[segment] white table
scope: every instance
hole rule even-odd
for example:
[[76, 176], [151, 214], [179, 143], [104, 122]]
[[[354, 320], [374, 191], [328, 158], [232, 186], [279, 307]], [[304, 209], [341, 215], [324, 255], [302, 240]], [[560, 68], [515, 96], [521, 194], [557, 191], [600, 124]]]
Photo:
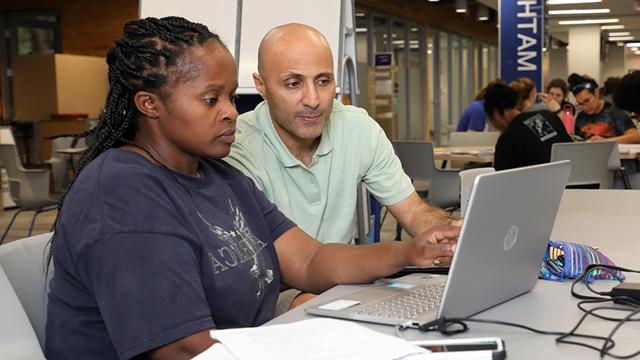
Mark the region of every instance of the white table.
[[[640, 269], [640, 234], [637, 230], [640, 217], [640, 190], [565, 190], [557, 219], [551, 237], [552, 239], [597, 245], [620, 266]], [[540, 280], [531, 292], [479, 314], [478, 318], [494, 319], [525, 324], [539, 329], [567, 331], [574, 326], [582, 314], [576, 307], [577, 300], [570, 296], [570, 282], [562, 283]], [[509, 327], [469, 323], [471, 330], [458, 337], [498, 336], [505, 340], [508, 359], [599, 359], [598, 352], [567, 344], [555, 345], [554, 336], [544, 336]], [[335, 287], [302, 306], [284, 314], [268, 323], [270, 324], [290, 322], [313, 317], [303, 312], [303, 306], [311, 306], [368, 285], [349, 285]], [[615, 337], [616, 345], [614, 353], [624, 355], [640, 350], [640, 323], [626, 323]], [[606, 336], [615, 324], [592, 318], [583, 325], [581, 332]], [[416, 330], [407, 330], [402, 333], [407, 339], [435, 339], [443, 336], [435, 333], [421, 333]], [[394, 335], [394, 327], [361, 323], [374, 330]], [[627, 274], [628, 281], [640, 282], [640, 274]], [[604, 289], [613, 283], [600, 281], [597, 285]]]

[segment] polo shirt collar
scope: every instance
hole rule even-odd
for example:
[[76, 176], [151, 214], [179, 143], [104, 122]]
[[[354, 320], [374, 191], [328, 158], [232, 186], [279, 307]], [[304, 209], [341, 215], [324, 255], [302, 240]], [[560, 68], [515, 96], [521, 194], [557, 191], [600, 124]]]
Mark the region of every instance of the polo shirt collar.
[[[271, 144], [277, 157], [284, 167], [304, 166], [304, 164], [294, 157], [284, 143], [277, 133], [271, 119], [268, 106], [266, 101], [262, 101], [255, 109], [258, 122], [266, 141]], [[323, 130], [320, 142], [314, 156], [314, 162], [317, 157], [328, 155], [332, 150], [333, 148], [329, 133], [329, 129], [331, 122], [331, 116]]]

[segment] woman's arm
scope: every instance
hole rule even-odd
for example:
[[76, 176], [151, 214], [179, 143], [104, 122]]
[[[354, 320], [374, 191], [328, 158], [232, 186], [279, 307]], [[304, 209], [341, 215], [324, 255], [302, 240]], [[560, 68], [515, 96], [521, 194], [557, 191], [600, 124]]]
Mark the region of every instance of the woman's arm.
[[153, 360], [174, 360], [191, 359], [197, 355], [204, 351], [217, 342], [218, 341], [212, 339], [209, 335], [210, 330], [206, 330], [191, 335], [150, 351], [148, 356]]
[[279, 260], [283, 283], [307, 292], [320, 293], [337, 284], [358, 283], [366, 283], [396, 272], [408, 265], [423, 267], [431, 266], [437, 258], [453, 256], [456, 241], [459, 234], [459, 227], [434, 227], [409, 241], [391, 242], [368, 245], [322, 244], [312, 238], [297, 227], [290, 229], [276, 240], [275, 245]]

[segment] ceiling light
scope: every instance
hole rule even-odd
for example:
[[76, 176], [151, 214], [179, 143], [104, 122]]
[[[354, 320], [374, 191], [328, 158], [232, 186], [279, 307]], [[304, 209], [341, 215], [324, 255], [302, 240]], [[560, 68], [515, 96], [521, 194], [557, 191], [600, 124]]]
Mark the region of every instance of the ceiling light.
[[548, 0], [546, 4], [549, 5], [562, 5], [573, 4], [592, 3], [598, 3], [603, 1], [601, 0]]
[[577, 25], [596, 24], [611, 23], [615, 23], [619, 22], [619, 19], [615, 18], [608, 18], [606, 19], [593, 19], [571, 20], [567, 20], [559, 21], [558, 25]]
[[630, 35], [630, 32], [626, 31], [627, 32], [612, 32], [608, 33], [609, 38], [610, 37], [621, 36], [626, 36]]
[[601, 29], [604, 30], [615, 30], [624, 29], [626, 25], [620, 24], [616, 25], [605, 25], [601, 26]]
[[480, 21], [488, 21], [489, 19], [489, 8], [487, 7], [482, 5], [478, 5], [477, 14], [477, 19]]
[[640, 47], [640, 42], [633, 42], [631, 43], [627, 43], [626, 46], [630, 48], [636, 47]]
[[430, 2], [439, 2], [439, 0], [427, 0]]
[[606, 8], [603, 8], [599, 9], [580, 9], [558, 10], [549, 10], [548, 13], [550, 15], [571, 15], [594, 14], [603, 14], [610, 13], [610, 9]]
[[466, 13], [467, 11], [467, 0], [456, 0], [455, 5], [455, 11], [458, 13]]
[[611, 41], [625, 41], [634, 40], [634, 37], [632, 36], [621, 36], [617, 37], [609, 37], [608, 40]]

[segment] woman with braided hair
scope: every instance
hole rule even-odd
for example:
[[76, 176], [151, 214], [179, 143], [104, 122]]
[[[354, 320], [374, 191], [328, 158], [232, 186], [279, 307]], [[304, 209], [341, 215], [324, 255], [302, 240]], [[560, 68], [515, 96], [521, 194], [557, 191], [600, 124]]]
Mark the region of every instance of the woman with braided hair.
[[208, 335], [210, 329], [257, 326], [272, 318], [281, 284], [317, 294], [339, 283], [363, 283], [393, 273], [407, 265], [430, 266], [436, 259], [451, 257], [458, 234], [457, 228], [435, 228], [410, 241], [360, 246], [321, 244], [303, 232], [266, 199], [249, 178], [220, 159], [226, 156], [234, 139], [236, 116], [235, 106], [236, 68], [232, 56], [217, 36], [204, 27], [181, 18], [142, 19], [126, 23], [123, 36], [107, 54], [110, 90], [98, 125], [93, 132], [97, 140], [82, 157], [78, 175], [61, 204], [51, 248], [53, 271], [48, 311], [45, 352], [48, 359], [189, 359], [215, 343]]

